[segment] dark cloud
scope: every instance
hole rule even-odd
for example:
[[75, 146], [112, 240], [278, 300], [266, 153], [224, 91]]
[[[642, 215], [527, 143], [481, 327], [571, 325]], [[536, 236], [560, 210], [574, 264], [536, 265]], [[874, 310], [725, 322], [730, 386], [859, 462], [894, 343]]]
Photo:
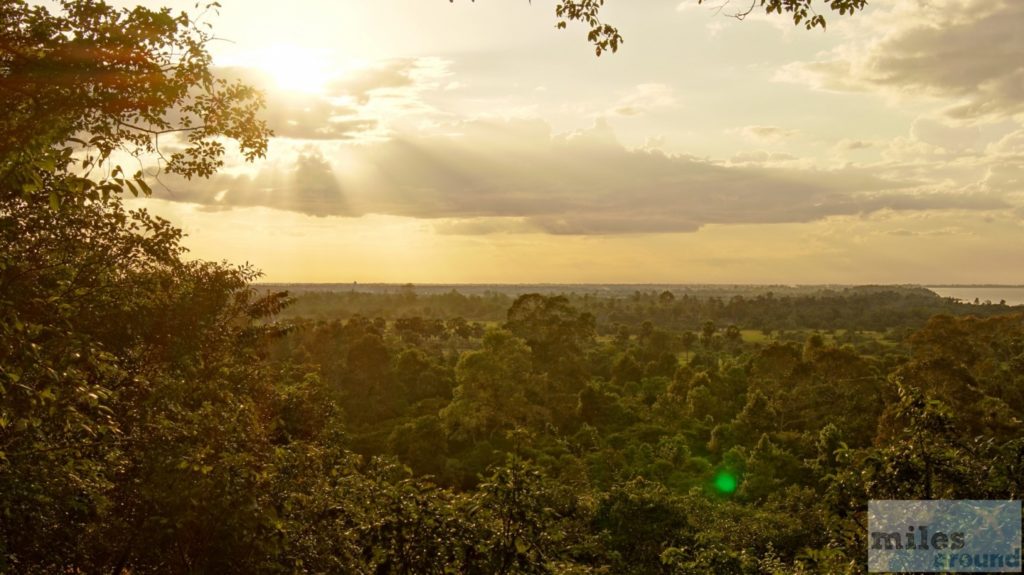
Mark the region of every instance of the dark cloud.
[[375, 205], [371, 210], [420, 217], [517, 217], [549, 233], [585, 234], [692, 231], [708, 223], [763, 223], [806, 222], [833, 215], [867, 213], [887, 208], [907, 210], [970, 207], [987, 208], [1004, 205], [991, 197], [915, 193], [909, 190], [914, 183], [886, 181], [867, 171], [852, 169], [833, 171], [724, 166], [689, 157], [667, 155], [654, 151], [628, 150], [617, 143], [606, 125], [571, 137], [551, 137], [544, 123], [499, 124], [466, 124], [459, 138], [399, 138], [369, 150], [380, 165], [395, 167], [385, 182], [373, 184]]
[[472, 122], [459, 125], [457, 136], [405, 136], [374, 144], [344, 146], [345, 165], [369, 167], [352, 172], [331, 168], [324, 158], [305, 152], [295, 165], [278, 171], [265, 169], [253, 177], [218, 177], [173, 198], [208, 205], [261, 205], [319, 215], [356, 215], [374, 213], [453, 221], [439, 224], [441, 232], [474, 234], [533, 229], [555, 234], [606, 234], [693, 231], [707, 224], [808, 222], [835, 215], [865, 214], [880, 210], [991, 209], [1007, 207], [1003, 200], [993, 194], [923, 193], [918, 182], [887, 180], [864, 169], [819, 170], [721, 165], [696, 158], [623, 148], [606, 125], [568, 136], [552, 136], [548, 125], [536, 120], [505, 123]]
[[290, 167], [264, 167], [253, 176], [243, 175], [220, 175], [208, 180], [185, 180], [173, 177], [161, 179], [161, 183], [154, 185], [154, 193], [156, 197], [169, 200], [196, 203], [210, 209], [223, 209], [234, 207], [262, 206], [320, 216], [338, 215], [349, 216], [361, 215], [352, 211], [341, 185], [330, 164], [313, 148], [299, 154]]

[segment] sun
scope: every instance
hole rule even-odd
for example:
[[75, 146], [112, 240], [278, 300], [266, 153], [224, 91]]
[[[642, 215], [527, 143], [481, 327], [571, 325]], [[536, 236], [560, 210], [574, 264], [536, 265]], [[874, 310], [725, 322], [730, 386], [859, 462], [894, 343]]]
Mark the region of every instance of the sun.
[[334, 66], [329, 52], [295, 45], [276, 44], [262, 50], [251, 62], [252, 66], [266, 74], [280, 91], [310, 94], [320, 94], [325, 92], [332, 81], [341, 74], [340, 66]]

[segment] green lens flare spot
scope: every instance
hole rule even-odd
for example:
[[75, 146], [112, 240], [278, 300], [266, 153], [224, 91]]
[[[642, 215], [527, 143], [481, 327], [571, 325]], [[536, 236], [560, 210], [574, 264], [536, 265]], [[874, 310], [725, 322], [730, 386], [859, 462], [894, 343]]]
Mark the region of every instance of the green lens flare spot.
[[724, 471], [718, 473], [714, 480], [714, 487], [718, 492], [727, 494], [732, 493], [736, 490], [738, 484], [736, 477], [729, 473]]

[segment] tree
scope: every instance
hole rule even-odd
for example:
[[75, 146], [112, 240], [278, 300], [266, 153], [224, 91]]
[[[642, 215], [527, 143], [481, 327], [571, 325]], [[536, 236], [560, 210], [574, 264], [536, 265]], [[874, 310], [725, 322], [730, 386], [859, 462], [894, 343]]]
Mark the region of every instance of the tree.
[[707, 319], [702, 326], [699, 338], [701, 344], [705, 349], [709, 349], [713, 347], [715, 343], [715, 337], [717, 329], [713, 321]]
[[663, 486], [638, 478], [616, 485], [603, 496], [599, 502], [593, 521], [595, 527], [607, 533], [609, 547], [619, 555], [620, 559], [615, 571], [621, 573], [662, 573], [661, 554], [666, 548], [694, 542], [689, 519], [682, 505]]
[[92, 202], [68, 202], [55, 211], [39, 198], [48, 192], [45, 188], [28, 199], [17, 197], [0, 205], [0, 345], [0, 553], [0, 572], [56, 572], [74, 570], [148, 572], [148, 567], [172, 560], [171, 549], [180, 549], [167, 570], [221, 570], [209, 550], [215, 547], [226, 562], [264, 543], [262, 471], [273, 451], [272, 442], [317, 436], [316, 421], [307, 410], [301, 427], [293, 425], [294, 402], [264, 376], [257, 349], [272, 327], [259, 325], [258, 319], [277, 310], [284, 300], [276, 295], [260, 296], [248, 286], [258, 275], [248, 268], [181, 260], [180, 231], [142, 211], [126, 211], [117, 198]]
[[669, 306], [675, 301], [675, 297], [673, 293], [668, 290], [664, 290], [659, 296], [659, 303], [664, 306]]
[[[600, 56], [607, 51], [616, 52], [624, 41], [617, 28], [601, 20], [601, 13], [606, 0], [559, 0], [555, 8], [558, 29], [565, 29], [570, 22], [579, 22], [590, 28], [586, 38], [594, 47], [596, 55]], [[759, 7], [769, 14], [786, 15], [792, 18], [794, 25], [803, 25], [809, 30], [819, 27], [826, 28], [826, 17], [815, 10], [815, 0], [751, 0], [748, 8], [726, 14], [742, 21]], [[828, 9], [841, 15], [851, 15], [865, 8], [868, 0], [821, 0], [821, 4]], [[703, 4], [708, 0], [696, 0], [698, 4]], [[717, 9], [723, 9], [724, 4]]]
[[506, 329], [524, 340], [530, 346], [535, 372], [548, 374], [555, 379], [554, 383], [575, 392], [586, 375], [585, 352], [593, 345], [595, 332], [594, 317], [588, 313], [581, 313], [571, 306], [564, 296], [547, 297], [540, 294], [524, 294], [514, 301], [507, 314]]
[[453, 400], [441, 413], [446, 429], [455, 437], [476, 439], [502, 429], [525, 423], [532, 410], [526, 399], [526, 392], [530, 384], [529, 349], [523, 340], [506, 331], [491, 331], [484, 336], [483, 349], [465, 354], [460, 360], [456, 369], [456, 384]]
[[[158, 170], [190, 177], [211, 175], [221, 166], [225, 147], [220, 138], [236, 139], [246, 160], [263, 156], [271, 133], [257, 115], [263, 104], [262, 95], [251, 87], [216, 77], [207, 45], [214, 38], [208, 24], [185, 13], [173, 14], [170, 9], [150, 10], [143, 7], [116, 9], [98, 0], [61, 0], [57, 12], [19, 0], [0, 3], [0, 93], [3, 99], [0, 120], [0, 189], [4, 200], [42, 188], [44, 174], [60, 174], [66, 182], [46, 182], [50, 203], [57, 205], [72, 197], [96, 199], [127, 189], [136, 195], [149, 191], [141, 168], [129, 179], [123, 169], [114, 169], [108, 177], [96, 178], [119, 150], [138, 160], [155, 154]], [[160, 142], [175, 144], [175, 151], [165, 155]], [[210, 3], [206, 10], [216, 10], [217, 3]]]
[[[248, 286], [259, 274], [248, 267], [184, 261], [180, 230], [142, 210], [125, 210], [119, 193], [149, 191], [141, 169], [132, 178], [113, 163], [121, 152], [136, 157], [161, 153], [158, 140], [176, 135], [179, 150], [157, 161], [160, 168], [189, 177], [212, 175], [224, 152], [223, 137], [237, 139], [249, 160], [263, 154], [270, 131], [255, 117], [262, 99], [253, 89], [215, 78], [205, 46], [213, 36], [191, 17], [141, 8], [118, 10], [96, 0], [61, 1], [57, 13], [16, 0], [0, 5], [0, 377], [0, 571], [35, 572], [88, 571], [147, 572], [162, 564], [164, 569], [221, 571], [219, 562], [266, 551], [260, 470], [270, 453], [270, 441], [289, 439], [262, 418], [272, 412], [286, 422], [286, 402], [260, 375], [258, 343], [274, 329], [257, 322], [286, 303], [282, 294], [258, 295]], [[214, 545], [223, 560], [205, 552]]]
[[[768, 14], [788, 15], [792, 18], [794, 25], [804, 25], [806, 29], [810, 30], [816, 27], [826, 28], [826, 20], [824, 15], [817, 13], [814, 8], [815, 0], [751, 0], [748, 8], [728, 14], [733, 17], [742, 20], [754, 12], [757, 8], [761, 8]], [[851, 15], [865, 8], [868, 0], [821, 0], [820, 4], [841, 15]], [[697, 0], [700, 5], [709, 0]]]
[[[569, 22], [579, 22], [589, 26], [588, 41], [594, 45], [596, 55], [600, 56], [607, 51], [616, 52], [623, 39], [616, 28], [601, 21], [600, 14], [605, 0], [560, 0], [555, 9], [557, 21], [556, 27], [564, 30]], [[450, 0], [451, 4], [455, 0]]]

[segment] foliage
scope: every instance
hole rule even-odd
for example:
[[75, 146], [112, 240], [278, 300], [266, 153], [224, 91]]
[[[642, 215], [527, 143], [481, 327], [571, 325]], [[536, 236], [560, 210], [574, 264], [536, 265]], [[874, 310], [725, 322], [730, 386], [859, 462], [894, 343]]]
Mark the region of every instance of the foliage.
[[[1024, 461], [1017, 371], [1024, 330], [1020, 315], [982, 320], [939, 317], [887, 352], [903, 354], [899, 361], [881, 361], [871, 338], [845, 345], [821, 333], [805, 342], [728, 342], [715, 324], [702, 326], [704, 345], [668, 378], [648, 371], [662, 355], [680, 353], [681, 332], [649, 322], [613, 330], [559, 297], [526, 295], [510, 303], [505, 326], [476, 336], [461, 322], [392, 321], [355, 316], [346, 321], [267, 323], [288, 298], [249, 286], [256, 275], [246, 268], [182, 260], [179, 230], [145, 212], [126, 210], [118, 199], [67, 202], [53, 211], [43, 190], [7, 201], [0, 221], [5, 249], [0, 275], [3, 297], [0, 499], [3, 570], [12, 572], [93, 571], [133, 572], [560, 573], [834, 572], [862, 570], [863, 534], [858, 522], [869, 497], [1019, 497]], [[738, 480], [735, 492], [714, 487], [723, 472]], [[657, 308], [667, 314], [684, 298], [664, 299]], [[988, 420], [974, 416], [974, 406], [998, 414]], [[574, 403], [564, 410], [558, 396], [571, 393]], [[601, 331], [618, 334], [602, 344]]]
[[[815, 333], [798, 341], [724, 344], [723, 332], [712, 324], [701, 326], [705, 346], [669, 378], [647, 375], [640, 361], [674, 349], [682, 334], [647, 323], [631, 326], [592, 323], [595, 332], [614, 333], [605, 344], [590, 342], [589, 328], [576, 332], [583, 314], [564, 297], [527, 294], [511, 302], [504, 327], [467, 342], [436, 336], [411, 340], [402, 336], [407, 322], [380, 320], [382, 340], [406, 363], [448, 371], [457, 383], [453, 394], [413, 403], [388, 422], [348, 427], [354, 438], [392, 428], [390, 442], [367, 455], [396, 455], [447, 488], [475, 497], [488, 488], [486, 478], [506, 454], [528, 462], [538, 477], [572, 486], [581, 514], [574, 524], [547, 515], [545, 537], [563, 533], [588, 534], [571, 546], [562, 542], [563, 566], [606, 569], [613, 573], [656, 572], [855, 572], [863, 569], [863, 510], [871, 497], [1011, 497], [1020, 492], [1021, 459], [1016, 375], [1008, 369], [1018, 355], [1024, 326], [1019, 315], [977, 320], [938, 317], [903, 341], [881, 349], [870, 337], [843, 344], [835, 334]], [[557, 410], [554, 390], [572, 388], [579, 374], [553, 368], [585, 347], [587, 360], [572, 412]], [[283, 344], [311, 329], [327, 334], [326, 325], [298, 321]], [[528, 438], [510, 442], [501, 431], [519, 427], [531, 430]], [[735, 489], [718, 489], [716, 481], [726, 474], [737, 482]], [[667, 314], [681, 298], [663, 299], [658, 308]], [[312, 357], [312, 364], [329, 359], [332, 347], [318, 344], [325, 355]], [[978, 415], [993, 408], [999, 415], [986, 419]], [[548, 344], [560, 352], [542, 356]], [[278, 362], [295, 352], [281, 349]]]
[[[263, 103], [261, 94], [246, 85], [216, 77], [206, 47], [214, 38], [207, 24], [184, 13], [173, 14], [170, 9], [150, 10], [142, 7], [118, 9], [97, 0], [61, 0], [58, 12], [20, 0], [0, 4], [0, 91], [5, 99], [0, 120], [0, 180], [5, 200], [43, 188], [43, 174], [62, 174], [71, 181], [61, 186], [46, 185], [54, 205], [76, 196], [97, 199], [125, 189], [137, 195], [149, 191], [140, 160], [156, 154], [160, 170], [185, 176], [207, 177], [223, 164], [224, 137], [237, 140], [244, 156], [251, 160], [264, 154], [270, 132], [256, 116]], [[140, 168], [129, 178], [124, 168], [111, 169], [109, 162], [119, 150], [140, 162]], [[175, 148], [165, 156], [160, 141]], [[216, 2], [206, 8], [216, 10]]]
[[[621, 36], [616, 28], [600, 21], [600, 12], [606, 0], [560, 0], [555, 8], [558, 29], [563, 29], [567, 27], [568, 22], [580, 22], [589, 27], [587, 39], [594, 47], [596, 55], [600, 56], [607, 51], [616, 52], [623, 41]], [[452, 3], [456, 0], [448, 0]]]
[[556, 6], [557, 27], [563, 29], [567, 27], [567, 22], [574, 21], [582, 22], [590, 28], [587, 38], [590, 43], [594, 45], [595, 53], [598, 57], [608, 50], [614, 53], [623, 41], [621, 36], [616, 28], [600, 20], [600, 12], [604, 4], [604, 0], [561, 0]]
[[[677, 346], [688, 351], [697, 351], [697, 333], [711, 320], [715, 339], [707, 345], [726, 345], [729, 326], [736, 326], [745, 341], [806, 341], [804, 330], [832, 330], [832, 335], [846, 343], [869, 345], [871, 339], [880, 344], [879, 348], [901, 342], [908, 330], [924, 327], [935, 315], [989, 317], [1024, 309], [995, 303], [968, 304], [941, 297], [925, 288], [894, 286], [863, 286], [838, 289], [749, 286], [741, 291], [724, 286], [707, 287], [681, 286], [670, 303], [663, 303], [657, 291], [641, 291], [630, 287], [580, 286], [561, 294], [577, 312], [591, 314], [599, 336], [636, 336], [645, 321], [653, 328], [678, 332]], [[425, 328], [434, 320], [466, 321], [479, 338], [483, 328], [472, 324], [491, 324], [507, 320], [507, 312], [522, 290], [521, 286], [488, 286], [484, 291], [463, 287], [411, 287], [350, 285], [346, 286], [289, 286], [297, 296], [295, 304], [284, 311], [281, 318], [344, 320], [357, 316], [414, 322]]]
[[[730, 14], [736, 18], [742, 20], [751, 14], [757, 8], [761, 8], [768, 14], [787, 15], [792, 18], [794, 25], [804, 25], [808, 31], [817, 27], [824, 29], [827, 25], [825, 16], [816, 12], [814, 8], [815, 4], [814, 0], [751, 0], [750, 6], [746, 9]], [[828, 9], [841, 15], [851, 15], [864, 9], [867, 5], [867, 0], [822, 0], [821, 4]], [[706, 0], [698, 0], [698, 3], [703, 4]]]
[[[126, 207], [119, 193], [145, 183], [111, 167], [109, 177], [81, 172], [112, 161], [116, 150], [142, 154], [156, 150], [158, 132], [185, 126], [193, 148], [162, 167], [188, 175], [205, 176], [218, 166], [220, 136], [234, 137], [252, 154], [260, 154], [268, 132], [253, 118], [258, 95], [213, 79], [204, 46], [211, 38], [192, 18], [163, 11], [117, 10], [92, 0], [62, 3], [59, 15], [17, 0], [0, 5], [4, 34], [0, 82], [23, 89], [0, 112], [0, 567], [3, 573], [757, 573], [864, 572], [864, 509], [869, 498], [1019, 498], [1023, 492], [1024, 320], [1020, 314], [982, 318], [934, 315], [935, 311], [1005, 314], [1006, 306], [962, 306], [921, 290], [862, 289], [794, 295], [695, 296], [664, 291], [603, 298], [582, 294], [420, 298], [412, 288], [379, 299], [345, 294], [341, 301], [361, 312], [333, 318], [281, 318], [290, 296], [253, 285], [259, 274], [248, 267], [187, 260], [179, 230], [164, 220]], [[566, 19], [583, 18], [602, 3], [565, 3]], [[868, 325], [893, 329], [884, 337], [855, 334]], [[470, 322], [469, 312], [487, 316], [491, 329]], [[765, 330], [756, 342], [743, 337], [749, 327]]]
[[[570, 22], [579, 22], [588, 27], [587, 41], [594, 46], [595, 53], [598, 57], [609, 51], [615, 53], [624, 40], [616, 27], [602, 21], [601, 14], [606, 0], [559, 0], [555, 7], [556, 27], [564, 30]], [[826, 28], [826, 17], [814, 10], [815, 0], [751, 0], [749, 8], [728, 14], [742, 21], [759, 7], [767, 14], [787, 15], [792, 18], [794, 25], [803, 25], [808, 31], [817, 27]], [[821, 0], [822, 6], [841, 15], [851, 15], [867, 7], [867, 0]], [[699, 5], [708, 0], [696, 0]], [[717, 9], [724, 8], [725, 3]]]

